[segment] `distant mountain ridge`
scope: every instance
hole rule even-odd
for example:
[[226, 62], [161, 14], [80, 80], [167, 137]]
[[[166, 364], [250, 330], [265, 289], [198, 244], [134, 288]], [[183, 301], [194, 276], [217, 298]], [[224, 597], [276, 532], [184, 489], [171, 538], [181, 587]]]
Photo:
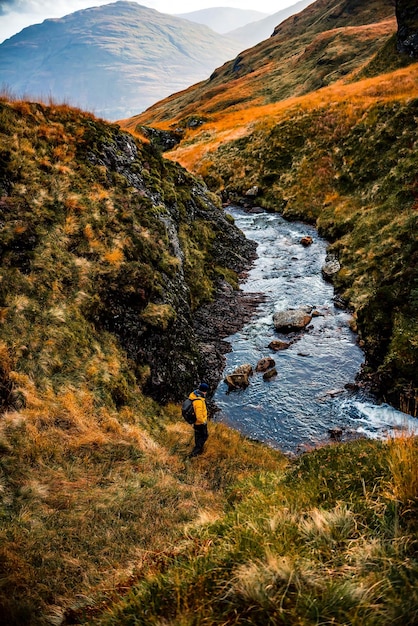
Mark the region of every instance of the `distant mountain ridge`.
[[236, 29], [229, 31], [228, 35], [236, 40], [240, 41], [244, 49], [257, 44], [271, 36], [278, 25], [291, 16], [301, 11], [314, 2], [316, 0], [299, 0], [298, 2], [275, 13], [264, 18], [242, 26]]
[[178, 14], [178, 17], [189, 20], [196, 23], [204, 24], [216, 32], [222, 34], [226, 34], [231, 31], [247, 25], [251, 28], [251, 24], [266, 17], [269, 14], [253, 10], [246, 10], [229, 7], [216, 7]]
[[156, 11], [132, 2], [119, 2], [78, 11], [60, 19], [51, 19], [25, 29], [0, 45], [0, 83], [17, 95], [46, 98], [50, 96], [57, 101], [63, 100], [111, 120], [129, 116], [165, 97], [205, 78], [219, 65], [234, 57], [241, 47], [238, 43], [214, 32], [205, 26]]

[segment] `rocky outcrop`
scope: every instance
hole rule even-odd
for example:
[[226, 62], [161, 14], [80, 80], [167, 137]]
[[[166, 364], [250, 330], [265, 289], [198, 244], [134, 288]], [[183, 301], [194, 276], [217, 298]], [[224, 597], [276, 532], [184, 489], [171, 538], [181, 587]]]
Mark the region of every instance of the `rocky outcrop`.
[[418, 5], [416, 0], [396, 0], [396, 16], [398, 25], [397, 42], [397, 47], [399, 52], [407, 55], [413, 58], [418, 58]]
[[184, 135], [184, 131], [180, 129], [175, 131], [168, 131], [145, 126], [138, 125], [137, 130], [145, 135], [150, 141], [152, 145], [163, 152], [170, 150], [180, 143]]
[[[243, 298], [224, 280], [214, 281], [211, 301], [193, 310], [190, 292], [200, 287], [191, 283], [197, 278], [185, 270], [185, 257], [184, 244], [180, 232], [188, 228], [190, 239], [186, 245], [201, 247], [208, 244], [199, 239], [201, 224], [205, 224], [207, 242], [211, 245], [205, 253], [210, 259], [205, 280], [209, 281], [210, 266], [224, 267], [237, 273], [248, 270], [255, 256], [255, 243], [247, 240], [241, 231], [227, 220], [222, 209], [215, 204], [205, 185], [195, 179], [180, 167], [164, 161], [152, 146], [141, 146], [141, 160], [138, 147], [133, 137], [115, 130], [111, 138], [97, 144], [85, 155], [91, 164], [103, 168], [110, 180], [115, 174], [123, 177], [131, 188], [150, 205], [154, 218], [160, 223], [161, 235], [168, 243], [169, 253], [175, 261], [175, 271], [159, 269], [160, 290], [157, 296], [153, 296], [151, 301], [133, 277], [122, 277], [110, 284], [98, 286], [102, 305], [94, 321], [117, 336], [128, 357], [139, 369], [150, 368], [144, 390], [158, 401], [179, 400], [203, 377], [214, 390], [221, 377], [225, 354], [230, 348], [222, 340], [238, 329], [252, 313], [260, 298], [250, 294]], [[155, 176], [158, 168], [167, 181], [174, 180], [177, 194], [169, 198], [165, 187], [150, 184], [149, 171]], [[148, 155], [149, 161], [142, 161], [144, 150]], [[129, 298], [125, 297], [129, 282], [131, 293]]]
[[276, 312], [273, 317], [274, 326], [278, 332], [285, 332], [285, 333], [303, 330], [311, 322], [312, 318], [311, 314], [312, 310], [312, 306], [306, 306], [296, 309], [290, 309]]

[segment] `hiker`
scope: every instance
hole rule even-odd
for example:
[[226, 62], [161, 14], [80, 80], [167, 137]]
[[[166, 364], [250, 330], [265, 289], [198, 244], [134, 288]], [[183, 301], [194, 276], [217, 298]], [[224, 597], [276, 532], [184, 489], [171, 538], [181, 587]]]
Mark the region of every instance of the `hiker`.
[[203, 452], [204, 445], [208, 437], [207, 420], [207, 410], [205, 397], [210, 387], [205, 382], [201, 382], [198, 388], [189, 395], [189, 399], [192, 400], [196, 418], [196, 422], [194, 424], [194, 429], [195, 445], [190, 455], [192, 457], [199, 455]]

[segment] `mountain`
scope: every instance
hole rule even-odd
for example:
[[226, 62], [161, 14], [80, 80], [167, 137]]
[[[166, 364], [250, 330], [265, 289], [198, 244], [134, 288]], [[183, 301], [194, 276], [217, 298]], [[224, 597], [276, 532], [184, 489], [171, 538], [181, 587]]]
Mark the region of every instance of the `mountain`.
[[17, 95], [29, 94], [33, 97], [52, 98], [57, 101], [67, 101], [110, 120], [127, 116], [150, 105], [164, 97], [205, 78], [221, 63], [235, 55], [239, 49], [239, 44], [214, 32], [203, 26], [141, 6], [133, 2], [118, 2], [76, 12], [61, 19], [51, 19], [25, 29], [0, 45], [0, 83]]
[[243, 49], [251, 47], [271, 36], [276, 27], [283, 21], [289, 17], [301, 11], [306, 7], [314, 2], [314, 0], [300, 0], [300, 1], [273, 14], [236, 28], [227, 33], [232, 38], [241, 42]]
[[206, 25], [214, 31], [219, 33], [224, 34], [259, 20], [268, 15], [259, 11], [238, 9], [227, 7], [216, 7], [179, 14], [178, 17], [192, 21], [197, 23]]
[[[383, 399], [415, 415], [418, 411], [418, 355], [415, 338], [418, 333], [416, 287], [418, 279], [418, 230], [415, 213], [417, 199], [415, 162], [418, 157], [414, 136], [418, 70], [415, 53], [416, 15], [405, 0], [397, 2], [397, 15], [405, 18], [398, 26], [393, 1], [319, 0], [279, 25], [270, 38], [217, 69], [209, 79], [155, 105], [144, 113], [122, 123], [134, 132], [144, 125], [177, 131], [182, 140], [168, 155], [202, 177], [213, 191], [221, 194], [224, 202], [252, 203], [281, 212], [287, 218], [311, 221], [332, 244], [330, 250], [342, 266], [334, 282], [342, 302], [354, 312], [353, 326], [358, 330], [366, 359], [363, 376]], [[256, 197], [251, 200], [248, 190], [256, 190]]]

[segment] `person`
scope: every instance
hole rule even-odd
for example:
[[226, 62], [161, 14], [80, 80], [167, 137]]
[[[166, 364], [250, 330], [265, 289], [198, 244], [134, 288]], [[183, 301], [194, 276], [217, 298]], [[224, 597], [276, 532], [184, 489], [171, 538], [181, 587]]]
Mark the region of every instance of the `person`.
[[208, 383], [201, 382], [198, 388], [191, 393], [188, 397], [193, 401], [194, 412], [195, 410], [196, 421], [193, 426], [194, 430], [195, 445], [190, 455], [192, 457], [200, 455], [203, 451], [205, 443], [208, 438], [207, 417], [206, 395], [209, 389]]

